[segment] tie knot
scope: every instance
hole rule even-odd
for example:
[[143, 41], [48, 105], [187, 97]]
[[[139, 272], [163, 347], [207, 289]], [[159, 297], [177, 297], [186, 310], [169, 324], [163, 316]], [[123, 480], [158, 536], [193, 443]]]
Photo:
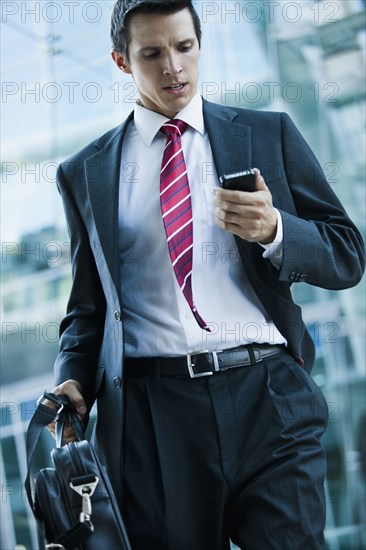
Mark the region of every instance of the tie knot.
[[167, 136], [174, 134], [180, 137], [186, 130], [188, 126], [189, 125], [185, 122], [179, 119], [172, 119], [167, 122], [160, 128], [161, 132], [162, 132]]

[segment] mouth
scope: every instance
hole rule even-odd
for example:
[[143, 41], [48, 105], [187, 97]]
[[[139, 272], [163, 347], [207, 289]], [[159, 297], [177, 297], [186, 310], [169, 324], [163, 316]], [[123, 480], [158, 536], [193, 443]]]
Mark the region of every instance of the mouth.
[[179, 84], [175, 84], [168, 86], [164, 87], [163, 89], [169, 92], [169, 93], [178, 94], [186, 90], [187, 83], [177, 83]]

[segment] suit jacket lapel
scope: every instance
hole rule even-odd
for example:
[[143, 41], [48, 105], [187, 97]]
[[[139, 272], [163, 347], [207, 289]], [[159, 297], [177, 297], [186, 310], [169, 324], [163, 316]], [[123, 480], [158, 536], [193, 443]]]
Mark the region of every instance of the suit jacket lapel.
[[251, 168], [251, 128], [245, 125], [236, 123], [235, 120], [237, 113], [231, 109], [203, 101], [203, 110], [205, 125], [209, 137], [218, 177], [225, 173], [232, 173], [246, 170]]
[[[252, 168], [251, 141], [251, 127], [246, 125], [236, 123], [235, 120], [237, 113], [232, 109], [220, 106], [203, 101], [203, 111], [206, 129], [208, 133], [214, 160], [218, 177], [225, 173], [233, 173], [243, 171]], [[251, 247], [251, 243], [235, 236], [240, 254], [246, 255], [250, 254]]]
[[85, 161], [85, 169], [87, 186], [91, 208], [97, 233], [99, 238], [100, 249], [104, 256], [110, 273], [116, 287], [118, 294], [120, 294], [120, 274], [118, 232], [119, 188], [121, 153], [123, 139], [128, 125], [133, 116], [132, 112], [120, 127], [96, 141], [95, 146], [99, 151]]

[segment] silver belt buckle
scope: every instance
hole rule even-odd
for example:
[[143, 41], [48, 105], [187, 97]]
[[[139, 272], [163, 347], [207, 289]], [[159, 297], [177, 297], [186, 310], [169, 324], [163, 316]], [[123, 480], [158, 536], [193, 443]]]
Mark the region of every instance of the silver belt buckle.
[[[199, 352], [187, 353], [187, 363], [189, 374], [191, 378], [196, 378], [200, 377], [209, 376], [215, 372], [219, 372], [219, 364], [217, 354], [221, 352], [221, 350], [215, 351], [204, 350]], [[214, 370], [207, 371], [199, 373], [195, 373], [193, 370], [194, 364], [191, 357], [205, 353], [208, 353], [212, 355]]]

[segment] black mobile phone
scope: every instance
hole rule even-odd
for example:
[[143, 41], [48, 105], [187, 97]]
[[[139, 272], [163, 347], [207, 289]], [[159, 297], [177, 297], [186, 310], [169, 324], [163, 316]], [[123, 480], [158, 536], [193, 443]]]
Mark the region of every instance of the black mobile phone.
[[255, 173], [252, 169], [244, 171], [231, 174], [226, 174], [222, 175], [219, 179], [220, 185], [223, 189], [234, 190], [238, 190], [250, 192], [255, 191]]

